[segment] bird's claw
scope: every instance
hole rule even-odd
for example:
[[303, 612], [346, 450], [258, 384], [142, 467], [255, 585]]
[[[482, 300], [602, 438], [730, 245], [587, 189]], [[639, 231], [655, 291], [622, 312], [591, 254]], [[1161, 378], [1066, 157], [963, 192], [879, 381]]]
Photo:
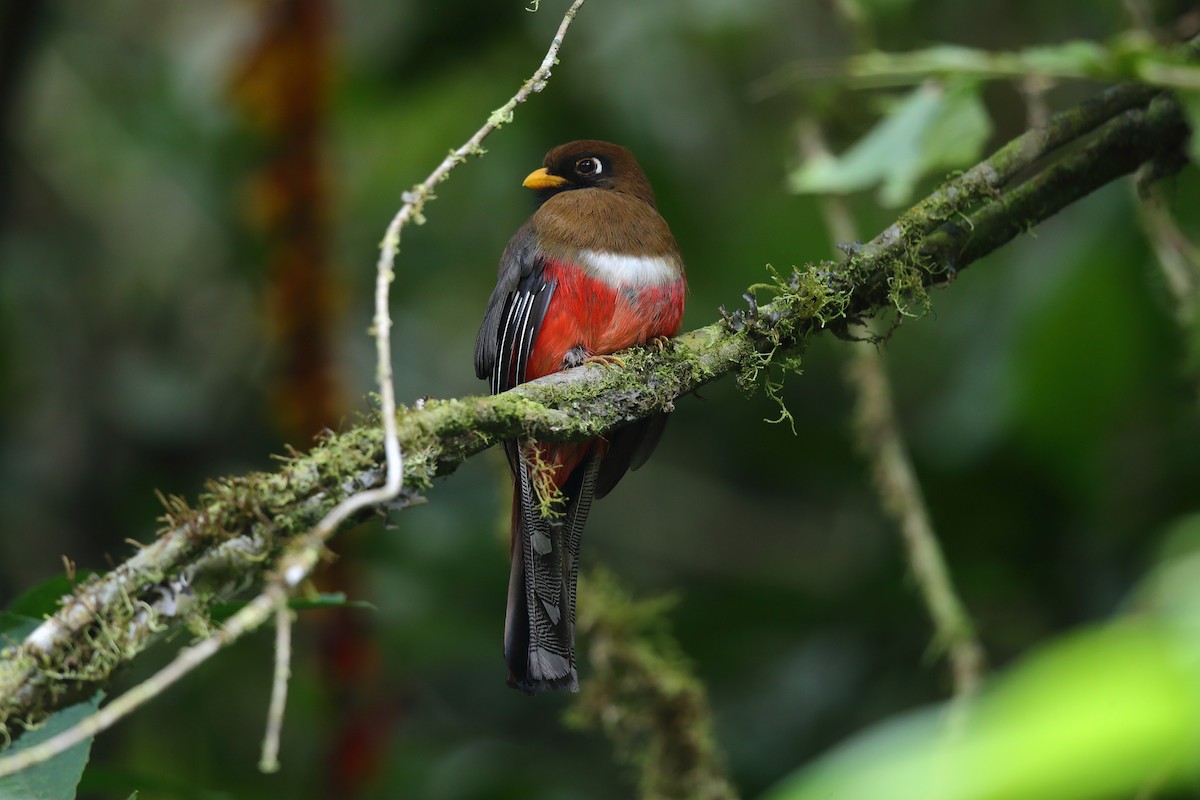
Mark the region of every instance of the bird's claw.
[[621, 357], [610, 354], [597, 354], [586, 357], [584, 364], [597, 364], [608, 368], [625, 366], [625, 362]]

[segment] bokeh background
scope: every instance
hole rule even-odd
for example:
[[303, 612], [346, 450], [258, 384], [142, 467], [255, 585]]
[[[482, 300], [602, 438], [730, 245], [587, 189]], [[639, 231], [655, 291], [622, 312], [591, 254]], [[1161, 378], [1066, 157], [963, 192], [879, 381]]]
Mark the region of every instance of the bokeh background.
[[[369, 321], [377, 243], [402, 194], [501, 105], [539, 62], [565, 3], [547, 0], [532, 14], [517, 0], [317, 0], [64, 3], [24, 0], [0, 11], [0, 508], [0, 604], [61, 570], [63, 556], [100, 571], [155, 534], [159, 492], [195, 497], [207, 477], [271, 467], [270, 455], [354, 420], [374, 387]], [[951, 568], [995, 669], [1060, 632], [1114, 614], [1158, 554], [1167, 526], [1200, 506], [1200, 433], [1196, 361], [1137, 217], [1132, 186], [1126, 181], [1085, 200], [936, 291], [931, 315], [904, 323], [885, 349], [902, 421]], [[607, 138], [631, 147], [643, 163], [685, 254], [691, 285], [685, 327], [708, 324], [767, 271], [835, 256], [815, 199], [788, 193], [785, 176], [798, 161], [798, 120], [812, 115], [843, 148], [877, 119], [878, 95], [810, 82], [763, 96], [760, 80], [797, 61], [843, 57], [865, 43], [900, 51], [942, 41], [994, 49], [1109, 37], [1148, 17], [1167, 25], [1190, 3], [864, 0], [865, 27], [850, 26], [836, 3], [775, 0], [592, 0], [576, 20], [551, 83], [439, 191], [426, 225], [406, 230], [393, 294], [397, 387], [401, 400], [482, 393], [472, 369], [472, 345], [502, 247], [533, 206], [520, 182], [550, 146], [575, 138]], [[631, 782], [600, 733], [564, 728], [565, 696], [526, 697], [505, 688], [500, 648], [507, 569], [508, 474], [500, 453], [486, 453], [431, 489], [428, 504], [341, 536], [320, 585], [375, 607], [302, 614], [279, 775], [255, 771], [271, 675], [271, 634], [259, 632], [96, 742], [83, 796], [165, 798], [269, 797], [600, 798], [631, 796]], [[892, 525], [884, 517], [854, 445], [842, 342], [818, 338], [783, 391], [797, 428], [768, 424], [778, 408], [723, 381], [681, 401], [655, 458], [592, 511], [584, 554], [640, 595], [675, 594], [670, 624], [709, 692], [733, 780], [748, 797], [869, 723], [946, 696], [950, 685]], [[995, 146], [1024, 130], [1028, 111], [1019, 86], [1000, 81], [985, 92]], [[1186, 231], [1197, 234], [1198, 181], [1188, 170], [1164, 188]], [[859, 229], [872, 236], [896, 214], [868, 191], [850, 198]], [[1063, 108], [1100, 88], [1080, 81], [1047, 88], [1046, 104]], [[170, 656], [163, 646], [122, 678], [129, 685]]]

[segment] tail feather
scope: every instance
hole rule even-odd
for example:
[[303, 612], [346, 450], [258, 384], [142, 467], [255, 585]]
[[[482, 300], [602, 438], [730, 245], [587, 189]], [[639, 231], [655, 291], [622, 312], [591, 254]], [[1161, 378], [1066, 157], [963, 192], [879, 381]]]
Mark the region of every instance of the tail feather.
[[[574, 666], [574, 631], [576, 612], [576, 601], [582, 534], [595, 494], [595, 489], [603, 456], [594, 452], [579, 465], [568, 484], [578, 478], [578, 486], [573, 488], [572, 501], [569, 505], [565, 517], [565, 525], [567, 533], [567, 560], [566, 567], [570, 632], [571, 661]], [[578, 690], [577, 684], [573, 690]]]
[[542, 515], [533, 486], [529, 466], [522, 460], [517, 470], [514, 503], [512, 557], [505, 629], [505, 658], [510, 670], [509, 684], [529, 693], [548, 688], [562, 688], [578, 692], [578, 681], [574, 655], [574, 625], [579, 556], [582, 532], [594, 495], [596, 478], [601, 460], [599, 453], [590, 453], [572, 472], [561, 488], [565, 509], [560, 516], [548, 517]]

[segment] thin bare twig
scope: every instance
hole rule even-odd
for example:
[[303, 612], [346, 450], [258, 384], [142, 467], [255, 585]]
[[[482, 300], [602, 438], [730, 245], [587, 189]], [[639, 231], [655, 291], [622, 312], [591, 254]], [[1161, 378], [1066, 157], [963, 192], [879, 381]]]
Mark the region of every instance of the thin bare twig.
[[276, 609], [275, 671], [272, 686], [272, 691], [268, 714], [268, 722], [263, 744], [259, 767], [261, 772], [270, 773], [278, 771], [279, 767], [278, 754], [290, 676], [292, 613], [286, 602], [280, 602]]
[[515, 107], [546, 87], [567, 30], [585, 0], [574, 0], [564, 15], [541, 64], [511, 99], [490, 115], [486, 123], [460, 147], [447, 156], [427, 178], [404, 195], [404, 203], [387, 228], [377, 264], [373, 333], [375, 337], [387, 477], [382, 485], [349, 495], [333, 507], [307, 535], [290, 545], [281, 558], [278, 571], [262, 593], [231, 618], [219, 632], [184, 650], [165, 668], [71, 728], [37, 746], [13, 756], [0, 758], [0, 777], [40, 763], [107, 728], [158, 694], [241, 635], [262, 625], [279, 604], [286, 604], [288, 593], [301, 583], [317, 565], [328, 539], [345, 523], [364, 509], [389, 502], [399, 495], [404, 479], [403, 461], [397, 429], [395, 392], [392, 377], [389, 301], [390, 287], [395, 278], [394, 265], [399, 250], [401, 229], [411, 222], [423, 223], [422, 211], [426, 203], [434, 198], [433, 189], [470, 155], [480, 155], [482, 139], [511, 120]]
[[981, 681], [985, 661], [983, 649], [974, 632], [970, 617], [956, 590], [931, 521], [917, 477], [899, 428], [883, 362], [871, 343], [857, 343], [853, 361], [848, 365], [847, 376], [856, 388], [858, 399], [856, 414], [860, 431], [860, 443], [872, 463], [875, 483], [885, 508], [900, 527], [909, 565], [935, 629], [935, 644], [946, 649], [950, 663], [955, 696], [963, 697], [973, 693]]
[[1138, 186], [1137, 191], [1138, 217], [1142, 228], [1152, 248], [1170, 298], [1173, 313], [1177, 324], [1187, 343], [1184, 368], [1190, 379], [1195, 399], [1200, 397], [1200, 336], [1196, 326], [1200, 323], [1200, 250], [1180, 228], [1167, 204], [1167, 198], [1153, 186], [1145, 187]]
[[1138, 198], [1139, 219], [1157, 259], [1173, 304], [1176, 317], [1180, 325], [1186, 329], [1192, 325], [1200, 308], [1200, 250], [1179, 227], [1166, 205], [1166, 201], [1161, 192], [1152, 190]]

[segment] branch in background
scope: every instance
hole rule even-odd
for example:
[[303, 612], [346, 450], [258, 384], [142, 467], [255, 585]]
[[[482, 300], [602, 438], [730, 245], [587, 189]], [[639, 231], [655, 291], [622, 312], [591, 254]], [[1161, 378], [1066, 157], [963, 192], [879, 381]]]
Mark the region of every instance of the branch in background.
[[[981, 681], [985, 660], [983, 648], [975, 634], [969, 614], [956, 591], [935, 532], [916, 473], [901, 432], [884, 363], [874, 341], [852, 342], [850, 358], [846, 365], [845, 376], [857, 399], [855, 413], [858, 444], [872, 466], [875, 485], [883, 506], [900, 529], [908, 561], [935, 630], [935, 645], [945, 648], [949, 656], [955, 696], [971, 695]], [[857, 229], [844, 201], [835, 195], [821, 198], [820, 207], [834, 242], [857, 241]], [[808, 159], [824, 150], [821, 133], [815, 122], [806, 121], [801, 133], [801, 148]]]
[[[1101, 125], [1091, 145], [1035, 174], [1011, 192], [952, 190], [956, 180], [939, 189], [930, 215], [910, 211], [911, 226], [892, 226], [837, 269], [811, 268], [779, 279], [772, 303], [726, 314], [723, 321], [680, 336], [666, 352], [634, 351], [622, 370], [588, 366], [556, 374], [497, 396], [423, 402], [382, 419], [385, 428], [395, 425], [395, 442], [402, 442], [405, 465], [401, 494], [388, 507], [399, 508], [416, 500], [435, 476], [448, 474], [470, 456], [508, 437], [585, 440], [639, 417], [672, 408], [675, 399], [733, 370], [759, 371], [775, 353], [801, 346], [808, 335], [892, 308], [954, 274], [1068, 204], [1146, 162], [1159, 161], [1182, 147], [1188, 133], [1177, 105], [1164, 96], [1151, 104], [1107, 106], [1102, 119], [1094, 102], [1056, 115], [1044, 129], [1020, 138], [1040, 155]], [[362, 519], [372, 510], [364, 505], [347, 512], [315, 537], [302, 536], [350, 494], [380, 487], [384, 480], [385, 436], [375, 420], [323, 440], [310, 453], [285, 460], [277, 471], [215, 481], [194, 510], [174, 502], [164, 535], [121, 566], [80, 586], [55, 615], [18, 646], [6, 649], [0, 659], [0, 732], [35, 723], [107, 681], [115, 669], [131, 660], [163, 631], [185, 625], [205, 627], [211, 604], [245, 588], [270, 586], [274, 567], [286, 553], [303, 552], [299, 575], [316, 564], [333, 529]], [[984, 176], [1005, 172], [1007, 147], [966, 174]], [[276, 606], [261, 595], [248, 608], [262, 606], [260, 625]]]
[[1154, 251], [1173, 305], [1176, 318], [1182, 328], [1188, 331], [1197, 320], [1200, 309], [1200, 251], [1180, 229], [1167, 207], [1161, 193], [1152, 189], [1147, 193], [1139, 193], [1138, 204], [1140, 222]]
[[1190, 376], [1196, 396], [1200, 399], [1200, 295], [1200, 250], [1179, 227], [1167, 206], [1164, 194], [1153, 187], [1139, 187], [1137, 203], [1140, 223], [1153, 250], [1169, 296], [1176, 321], [1184, 336], [1186, 351], [1186, 370]]
[[583, 728], [599, 727], [612, 741], [619, 757], [638, 771], [638, 797], [644, 800], [735, 800], [736, 793], [726, 776], [726, 769], [714, 739], [712, 717], [704, 689], [665, 627], [665, 613], [673, 603], [670, 597], [636, 601], [624, 593], [612, 577], [601, 571], [580, 579], [580, 592], [588, 601], [580, 604], [577, 625], [592, 670], [568, 713], [567, 722]]
[[871, 343], [856, 343], [854, 359], [846, 366], [847, 379], [855, 388], [857, 395], [855, 414], [860, 446], [871, 461], [875, 484], [885, 508], [900, 528], [909, 565], [935, 628], [935, 647], [946, 650], [950, 663], [955, 696], [970, 695], [981, 682], [985, 661], [984, 651], [974, 631], [971, 619], [954, 587], [905, 443], [901, 434], [883, 361]]
[[835, 79], [856, 87], [887, 87], [917, 84], [929, 78], [978, 80], [1021, 79], [1033, 76], [1050, 79], [1091, 80], [1105, 82], [1135, 81], [1157, 87], [1189, 91], [1200, 88], [1200, 66], [1191, 61], [1200, 45], [1194, 41], [1167, 50], [1144, 31], [1136, 30], [1112, 38], [1107, 44], [1078, 40], [1015, 51], [991, 51], [956, 45], [938, 45], [903, 53], [871, 51], [845, 58], [806, 59], [783, 68], [757, 82], [752, 89], [756, 95], [765, 96], [814, 80]]

